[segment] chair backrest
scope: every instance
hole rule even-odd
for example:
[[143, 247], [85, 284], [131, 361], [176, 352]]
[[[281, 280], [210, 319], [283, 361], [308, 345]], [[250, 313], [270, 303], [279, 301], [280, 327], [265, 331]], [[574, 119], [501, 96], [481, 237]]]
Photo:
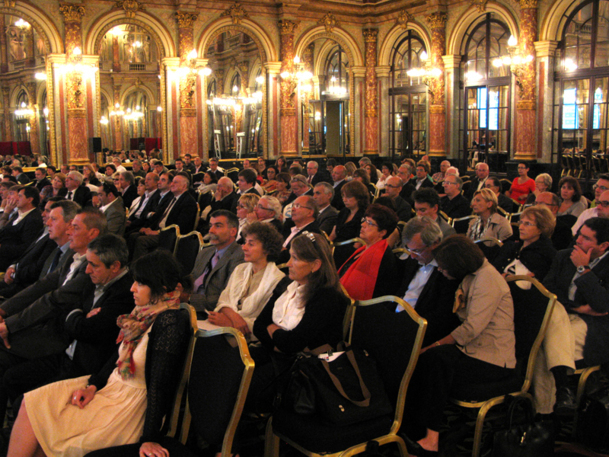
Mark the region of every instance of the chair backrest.
[[[536, 356], [545, 335], [551, 314], [557, 299], [556, 295], [551, 293], [537, 280], [528, 276], [508, 276], [506, 279], [509, 285], [514, 305], [514, 324], [515, 328], [517, 368], [525, 379], [522, 391], [527, 391], [530, 385]], [[530, 284], [530, 288], [523, 288], [526, 284]]]
[[[401, 424], [404, 408], [404, 403], [408, 386], [419, 356], [427, 324], [426, 320], [420, 317], [411, 307], [398, 297], [392, 296], [384, 296], [369, 300], [356, 302], [352, 320], [351, 333], [351, 342], [353, 346], [365, 349], [376, 362], [378, 373], [383, 381], [386, 392], [390, 400], [395, 406], [394, 422], [392, 426], [392, 432], [397, 432]], [[400, 304], [406, 312], [394, 313], [390, 308], [395, 309], [395, 304]]]
[[189, 373], [187, 407], [183, 426], [181, 432], [181, 442], [186, 443], [191, 423], [198, 436], [212, 447], [222, 443], [222, 455], [230, 455], [233, 439], [245, 402], [254, 369], [254, 362], [250, 356], [246, 340], [241, 333], [232, 328], [224, 327], [213, 331], [198, 330], [196, 337]]
[[193, 183], [202, 182], [204, 178], [204, 172], [198, 172], [200, 173], [195, 173], [192, 177], [192, 181]]
[[175, 254], [176, 258], [183, 268], [183, 271], [188, 272], [192, 271], [198, 254], [202, 247], [203, 243], [203, 236], [198, 232], [194, 231], [184, 235], [179, 236], [175, 250]]
[[175, 250], [178, 238], [180, 235], [179, 225], [173, 224], [161, 230], [159, 236], [159, 249], [164, 249], [169, 251], [173, 254]]

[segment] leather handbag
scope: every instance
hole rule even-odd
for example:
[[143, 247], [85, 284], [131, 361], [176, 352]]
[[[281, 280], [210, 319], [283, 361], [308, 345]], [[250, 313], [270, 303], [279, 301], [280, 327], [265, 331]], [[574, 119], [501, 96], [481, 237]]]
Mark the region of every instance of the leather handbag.
[[609, 393], [605, 388], [600, 390], [588, 396], [584, 397], [578, 419], [576, 433], [577, 441], [589, 448], [600, 453], [606, 453], [609, 449]]
[[291, 371], [280, 405], [299, 414], [316, 415], [325, 422], [335, 425], [349, 425], [393, 413], [393, 409], [385, 392], [383, 384], [378, 374], [374, 360], [364, 351], [350, 346], [339, 346], [339, 356], [326, 345], [307, 353], [300, 354]]
[[[492, 457], [542, 457], [554, 455], [554, 446], [555, 436], [550, 422], [536, 421], [535, 422], [531, 403], [527, 398], [523, 397], [510, 397], [506, 402], [509, 406], [504, 430], [496, 431], [494, 435]], [[515, 424], [515, 416], [518, 409], [523, 410], [525, 419], [522, 424]]]

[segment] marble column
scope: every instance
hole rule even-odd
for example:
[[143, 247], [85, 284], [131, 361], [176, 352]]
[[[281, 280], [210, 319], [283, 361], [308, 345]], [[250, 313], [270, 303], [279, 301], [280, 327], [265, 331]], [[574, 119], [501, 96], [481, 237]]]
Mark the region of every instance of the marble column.
[[13, 141], [11, 116], [10, 111], [10, 88], [7, 86], [2, 86], [2, 99], [4, 120], [3, 125], [3, 141]]
[[34, 82], [29, 82], [26, 86], [30, 103], [30, 107], [33, 111], [33, 113], [30, 117], [29, 121], [30, 129], [29, 135], [32, 155], [40, 154], [40, 142], [39, 131], [38, 118], [39, 120], [38, 111], [38, 106], [36, 102], [36, 88], [37, 84], [34, 80]]
[[438, 75], [431, 75], [428, 89], [430, 97], [428, 102], [429, 108], [429, 155], [433, 157], [442, 157], [446, 156], [446, 118], [445, 95], [444, 64], [443, 58], [446, 48], [446, 28], [447, 14], [444, 12], [434, 12], [427, 16], [427, 20], [432, 30], [431, 39], [432, 47], [429, 62], [432, 69], [439, 70]]
[[[280, 91], [280, 127], [281, 135], [280, 150], [282, 155], [287, 156], [296, 156], [298, 153], [297, 145], [298, 139], [296, 108], [296, 97], [295, 92], [297, 87], [297, 83], [291, 76], [285, 79], [281, 78]], [[281, 19], [278, 24], [280, 32], [281, 73], [286, 72], [294, 74], [294, 31], [296, 27], [296, 23], [285, 19]]]
[[[66, 92], [68, 127], [67, 131], [68, 137], [68, 162], [72, 164], [83, 165], [89, 162], [88, 149], [88, 137], [86, 111], [86, 81], [85, 74], [81, 71], [75, 70], [66, 74]], [[82, 35], [81, 22], [86, 7], [73, 4], [64, 4], [59, 8], [64, 17], [65, 39], [65, 48], [68, 59], [72, 58], [74, 49], [78, 47], [82, 50]]]
[[[112, 116], [113, 130], [114, 150], [119, 151], [123, 149], [123, 116], [116, 115]], [[117, 106], [120, 107], [120, 103], [121, 85], [115, 84], [113, 87], [113, 96], [114, 104], [112, 109], [115, 109]]]
[[119, 37], [113, 34], [112, 43], [112, 66], [113, 72], [117, 73], [121, 71], [120, 56], [119, 41]]
[[31, 26], [24, 32], [24, 46], [26, 55], [25, 66], [30, 68], [35, 66], [35, 55], [34, 30]]
[[538, 67], [538, 103], [539, 109], [536, 114], [537, 120], [537, 158], [544, 163], [551, 163], [552, 139], [551, 131], [553, 127], [552, 123], [553, 107], [553, 71], [556, 57], [555, 53], [558, 43], [557, 41], [540, 41], [534, 43], [536, 52], [536, 56]]
[[[446, 74], [445, 89], [445, 95], [447, 110], [450, 113], [456, 113], [459, 106], [459, 100], [460, 92], [459, 69], [461, 62], [461, 55], [444, 55], [443, 60]], [[446, 125], [446, 136], [448, 148], [446, 156], [454, 159], [459, 158], [458, 153], [460, 148], [459, 129], [459, 115], [454, 115], [449, 117], [449, 121]]]
[[391, 157], [390, 146], [390, 138], [389, 134], [391, 125], [391, 120], [389, 115], [390, 111], [390, 102], [389, 95], [391, 66], [377, 66], [376, 69], [377, 78], [379, 83], [379, 109], [378, 111], [380, 143], [380, 156], [385, 157]]
[[519, 160], [535, 160], [537, 156], [536, 151], [536, 88], [536, 67], [534, 43], [537, 37], [538, 28], [537, 23], [537, 0], [520, 0], [520, 26], [519, 51], [522, 56], [534, 56], [531, 61], [512, 66], [512, 70], [516, 77], [516, 85], [518, 89], [516, 108], [516, 128], [515, 137], [516, 151], [514, 159]]
[[7, 45], [6, 32], [5, 19], [5, 15], [0, 15], [0, 73], [4, 73], [8, 72], [8, 62]]
[[369, 155], [378, 155], [378, 84], [376, 72], [377, 58], [377, 49], [378, 29], [364, 29], [363, 31], [365, 46], [365, 64], [366, 68], [365, 87], [365, 135], [364, 154]]
[[[278, 112], [280, 105], [280, 95], [278, 91], [280, 87], [280, 79], [279, 75], [281, 67], [281, 62], [264, 62], [264, 66], [266, 70], [266, 91], [267, 97], [263, 99], [263, 114], [264, 126], [264, 141], [266, 157], [270, 159], [280, 156], [280, 122]], [[268, 98], [268, 104], [266, 101]]]
[[352, 146], [349, 155], [360, 156], [364, 154], [366, 141], [365, 135], [366, 115], [365, 111], [366, 103], [365, 95], [366, 95], [365, 87], [367, 66], [352, 66], [350, 70], [349, 77], [351, 81], [349, 88], [349, 102], [350, 106], [349, 113], [353, 113], [349, 123], [349, 131], [350, 135], [349, 144]]
[[[179, 82], [180, 102], [180, 148], [179, 155], [191, 154], [193, 156], [198, 155], [197, 114], [196, 91], [198, 78], [197, 73], [193, 73], [189, 71], [182, 75]], [[179, 49], [180, 65], [187, 66], [193, 62], [188, 62], [188, 55], [194, 48], [193, 25], [198, 16], [198, 13], [183, 12], [178, 11], [176, 15], [178, 23]], [[177, 157], [174, 151], [174, 158]]]

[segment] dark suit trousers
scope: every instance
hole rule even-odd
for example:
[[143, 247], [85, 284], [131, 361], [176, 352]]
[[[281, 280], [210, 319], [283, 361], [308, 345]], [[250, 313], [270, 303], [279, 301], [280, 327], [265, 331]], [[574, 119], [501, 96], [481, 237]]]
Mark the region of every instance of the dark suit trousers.
[[501, 367], [467, 356], [454, 345], [443, 345], [436, 347], [432, 347], [420, 356], [408, 392], [406, 400], [406, 411], [410, 412], [404, 416], [406, 432], [411, 439], [417, 440], [425, 436], [425, 429], [439, 431], [443, 421], [443, 411], [453, 391], [466, 391], [468, 385], [499, 381], [512, 374], [514, 370]]
[[[0, 377], [4, 378], [4, 374], [12, 368], [28, 360], [16, 355], [9, 352], [5, 349], [3, 343], [0, 348]], [[5, 389], [0, 387], [0, 420], [4, 420], [7, 405], [8, 397], [7, 393]]]
[[143, 236], [139, 236], [136, 241], [134, 247], [132, 254], [132, 261], [136, 260], [146, 254], [151, 252], [159, 246], [160, 235], [145, 235]]

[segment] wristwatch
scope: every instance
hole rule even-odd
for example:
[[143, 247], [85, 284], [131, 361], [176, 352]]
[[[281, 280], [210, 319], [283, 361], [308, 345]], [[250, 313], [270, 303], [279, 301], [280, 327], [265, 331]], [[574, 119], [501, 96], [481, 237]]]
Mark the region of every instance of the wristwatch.
[[577, 273], [581, 274], [584, 273], [585, 270], [590, 269], [589, 265], [584, 265], [586, 266], [581, 266], [577, 267]]

